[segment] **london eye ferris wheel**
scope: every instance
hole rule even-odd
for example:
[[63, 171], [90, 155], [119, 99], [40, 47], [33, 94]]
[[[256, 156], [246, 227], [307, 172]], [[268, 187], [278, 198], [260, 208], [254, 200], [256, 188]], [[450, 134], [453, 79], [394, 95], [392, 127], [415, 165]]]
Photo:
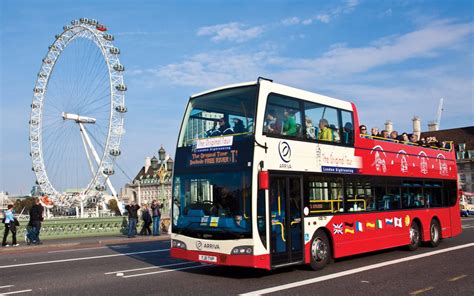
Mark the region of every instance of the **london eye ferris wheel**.
[[114, 174], [115, 158], [121, 154], [120, 143], [124, 131], [123, 127], [124, 115], [127, 111], [124, 98], [127, 88], [123, 80], [124, 67], [119, 60], [120, 49], [113, 45], [114, 36], [108, 33], [106, 26], [93, 19], [80, 18], [63, 27], [62, 33], [56, 36], [41, 64], [34, 89], [29, 126], [30, 154], [32, 161], [32, 167], [41, 190], [55, 205], [70, 206], [80, 201], [86, 202], [100, 198], [106, 191], [115, 196], [117, 195], [109, 177]]

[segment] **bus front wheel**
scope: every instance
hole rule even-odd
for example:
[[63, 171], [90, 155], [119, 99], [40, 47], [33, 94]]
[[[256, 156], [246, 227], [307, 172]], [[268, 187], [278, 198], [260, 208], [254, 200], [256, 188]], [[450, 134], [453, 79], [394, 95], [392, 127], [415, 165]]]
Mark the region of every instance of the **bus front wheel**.
[[441, 228], [439, 223], [438, 220], [434, 219], [431, 221], [430, 228], [430, 239], [429, 246], [433, 247], [437, 247], [440, 243], [441, 237]]
[[411, 251], [415, 251], [418, 247], [420, 244], [421, 239], [420, 228], [417, 222], [413, 221], [411, 225], [409, 235], [410, 233], [410, 244], [408, 245], [408, 249]]
[[330, 243], [328, 238], [324, 231], [319, 230], [315, 234], [312, 239], [310, 252], [311, 257], [310, 262], [311, 268], [314, 270], [319, 270], [323, 268], [330, 262], [332, 255]]

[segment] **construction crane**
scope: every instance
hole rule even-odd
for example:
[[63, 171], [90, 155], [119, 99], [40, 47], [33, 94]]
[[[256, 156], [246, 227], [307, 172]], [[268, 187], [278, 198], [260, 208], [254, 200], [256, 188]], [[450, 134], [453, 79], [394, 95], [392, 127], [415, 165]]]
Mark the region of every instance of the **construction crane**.
[[440, 99], [438, 109], [436, 121], [437, 126], [437, 130], [439, 130], [440, 129], [441, 117], [443, 109], [443, 100], [445, 99], [441, 98]]

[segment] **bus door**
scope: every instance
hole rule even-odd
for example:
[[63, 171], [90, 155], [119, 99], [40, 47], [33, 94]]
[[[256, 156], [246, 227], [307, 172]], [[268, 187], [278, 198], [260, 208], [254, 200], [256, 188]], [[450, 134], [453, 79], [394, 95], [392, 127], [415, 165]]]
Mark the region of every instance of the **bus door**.
[[273, 266], [286, 264], [303, 261], [303, 250], [302, 191], [302, 178], [299, 176], [275, 176], [270, 178], [270, 198], [271, 238], [270, 242], [271, 258], [271, 265]]

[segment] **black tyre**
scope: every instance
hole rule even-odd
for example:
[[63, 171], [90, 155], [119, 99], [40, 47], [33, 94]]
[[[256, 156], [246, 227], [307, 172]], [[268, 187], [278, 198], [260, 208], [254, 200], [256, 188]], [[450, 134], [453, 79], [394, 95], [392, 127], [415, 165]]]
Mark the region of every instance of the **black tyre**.
[[419, 247], [421, 239], [421, 235], [420, 228], [417, 222], [413, 221], [410, 228], [410, 245], [409, 243], [408, 248], [410, 251], [414, 251]]
[[331, 261], [332, 257], [332, 252], [330, 243], [328, 238], [324, 231], [319, 230], [315, 233], [311, 242], [310, 255], [311, 256], [310, 261], [311, 268], [314, 270], [319, 270], [323, 268]]
[[430, 228], [430, 237], [429, 246], [432, 247], [436, 247], [440, 244], [441, 238], [441, 228], [439, 223], [438, 220], [434, 219], [431, 221]]

